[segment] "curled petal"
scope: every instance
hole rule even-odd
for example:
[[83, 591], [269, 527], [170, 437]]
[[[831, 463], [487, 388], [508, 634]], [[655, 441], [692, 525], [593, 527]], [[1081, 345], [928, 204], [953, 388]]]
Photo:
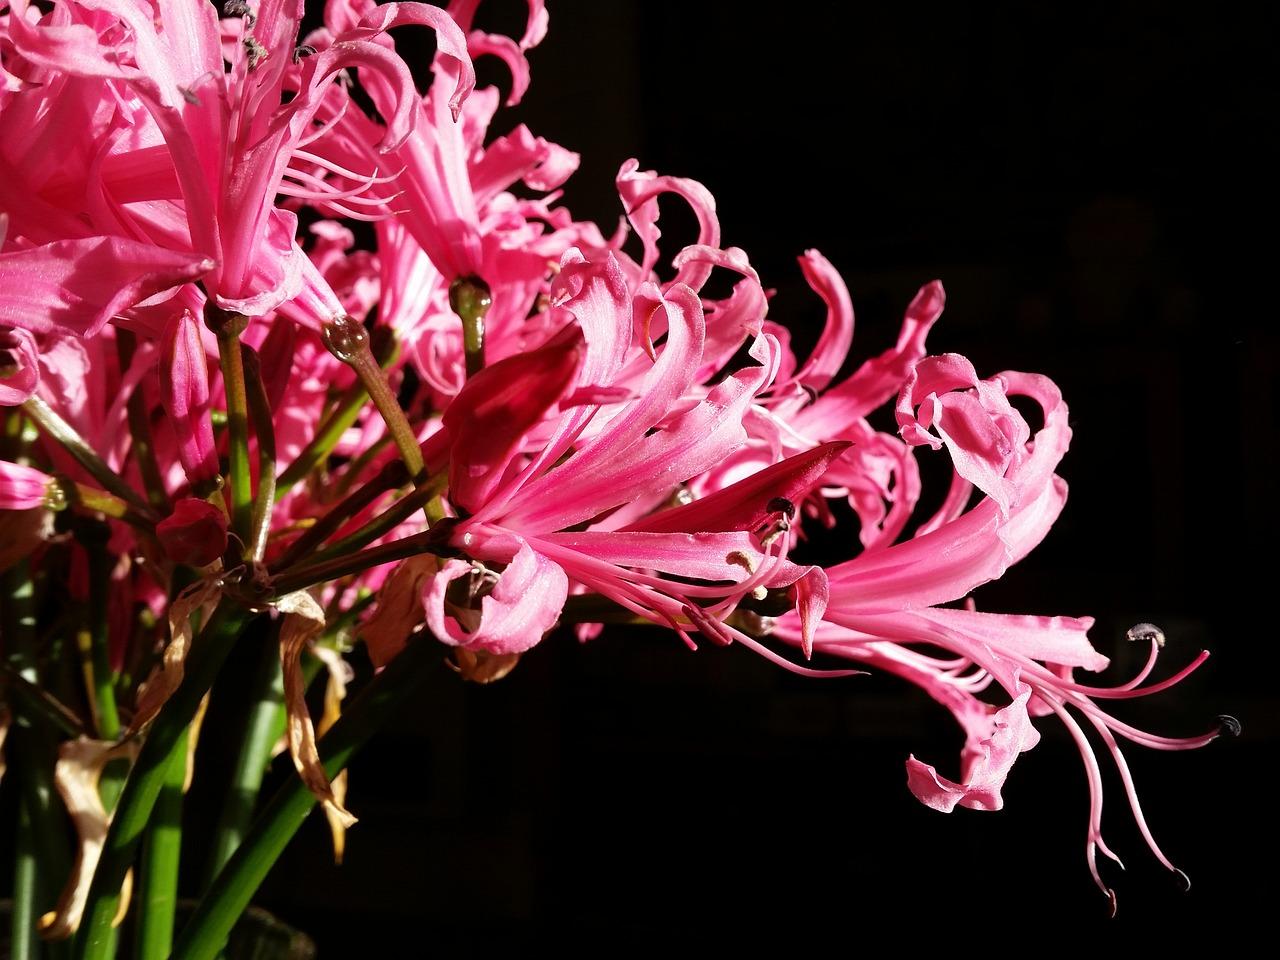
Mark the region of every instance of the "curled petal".
[[[438, 574], [429, 581], [423, 596], [429, 629], [443, 642], [500, 656], [521, 653], [535, 645], [554, 624], [564, 606], [568, 591], [568, 578], [560, 566], [537, 553], [522, 541], [506, 567], [496, 578], [486, 571], [476, 571], [470, 564], [455, 560], [445, 561]], [[464, 608], [450, 600], [446, 594], [450, 584], [462, 577], [478, 575], [482, 582], [479, 609], [475, 611], [473, 595], [471, 605]], [[465, 626], [458, 616], [463, 616], [471, 621]]]
[[827, 307], [827, 319], [817, 345], [796, 377], [800, 383], [814, 390], [820, 390], [826, 387], [841, 367], [852, 343], [854, 327], [854, 313], [851, 299], [846, 285], [831, 263], [816, 250], [808, 250], [799, 260], [802, 271], [810, 287], [820, 295]]
[[[117, 743], [80, 738], [62, 743], [54, 770], [54, 783], [77, 833], [76, 860], [55, 910], [40, 919], [40, 935], [47, 940], [65, 940], [77, 931], [87, 903], [90, 885], [104, 846], [111, 819], [104, 807], [98, 789], [99, 778], [106, 765], [116, 759], [135, 759], [140, 742], [132, 738]], [[127, 906], [127, 891], [121, 901]]]
[[275, 607], [284, 615], [280, 629], [280, 654], [283, 673], [287, 719], [287, 735], [291, 756], [301, 779], [321, 802], [327, 814], [345, 830], [357, 821], [343, 806], [325, 772], [318, 753], [315, 730], [305, 700], [305, 682], [301, 668], [301, 655], [306, 645], [325, 629], [325, 616], [318, 603], [304, 590], [281, 597]]
[[[340, 41], [370, 38], [401, 25], [416, 25], [431, 28], [436, 34], [437, 56], [453, 62], [456, 74], [454, 87], [449, 100], [449, 106], [456, 122], [463, 102], [475, 87], [474, 67], [468, 52], [466, 38], [456, 22], [442, 9], [427, 4], [412, 2], [384, 3], [375, 7], [366, 14], [355, 28], [341, 35]], [[389, 131], [389, 136], [395, 144], [403, 141], [403, 137]]]
[[991, 718], [989, 734], [979, 739], [971, 734], [963, 754], [961, 783], [940, 776], [935, 768], [911, 756], [906, 763], [909, 790], [924, 804], [941, 812], [951, 812], [957, 805], [980, 810], [1000, 810], [1004, 804], [1000, 791], [1018, 754], [1034, 747], [1039, 740], [1039, 734], [1032, 725], [1026, 705], [1031, 695], [1031, 688], [1021, 683], [1019, 693], [1012, 703], [994, 713]]
[[202, 623], [207, 623], [222, 594], [222, 586], [216, 577], [207, 577], [186, 588], [171, 604], [168, 616], [171, 638], [164, 651], [160, 667], [145, 684], [138, 698], [134, 716], [126, 733], [126, 737], [134, 736], [159, 713], [164, 704], [181, 683], [185, 672], [185, 662], [193, 637], [191, 615], [200, 609]]
[[27, 330], [15, 327], [7, 329], [0, 327], [0, 406], [16, 406], [26, 401], [35, 393], [40, 381], [38, 355], [35, 337]]

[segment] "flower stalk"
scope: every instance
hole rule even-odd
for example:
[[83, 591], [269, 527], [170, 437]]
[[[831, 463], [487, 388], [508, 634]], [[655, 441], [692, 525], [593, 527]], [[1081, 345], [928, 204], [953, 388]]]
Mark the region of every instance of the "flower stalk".
[[138, 893], [137, 960], [164, 960], [171, 951], [174, 933], [182, 839], [182, 814], [188, 758], [189, 729], [183, 731], [175, 741], [163, 766], [163, 777], [142, 848]]
[[217, 338], [227, 411], [228, 451], [228, 481], [232, 529], [239, 538], [245, 555], [250, 551], [253, 502], [248, 447], [248, 403], [245, 370], [239, 337], [247, 325], [247, 318], [239, 314], [222, 310], [210, 302], [205, 305], [205, 323]]
[[197, 638], [188, 657], [182, 683], [164, 705], [147, 734], [146, 740], [124, 785], [89, 892], [88, 903], [76, 941], [76, 960], [108, 960], [112, 955], [112, 921], [119, 909], [121, 888], [166, 779], [171, 751], [190, 723], [237, 636], [248, 621], [248, 615], [233, 603], [223, 602]]

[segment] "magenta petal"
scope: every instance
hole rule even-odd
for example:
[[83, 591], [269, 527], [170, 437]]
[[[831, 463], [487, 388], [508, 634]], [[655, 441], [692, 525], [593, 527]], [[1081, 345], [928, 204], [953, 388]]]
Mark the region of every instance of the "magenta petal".
[[84, 337], [94, 336], [110, 318], [158, 292], [197, 278], [214, 267], [213, 261], [198, 255], [171, 250], [119, 237], [95, 237], [78, 240], [64, 240], [29, 249], [0, 254], [0, 324], [27, 329], [35, 333], [68, 332]]
[[626, 530], [655, 532], [670, 531], [693, 531], [754, 530], [770, 515], [769, 502], [775, 498], [785, 498], [797, 506], [820, 481], [827, 469], [851, 444], [844, 440], [824, 444], [782, 461], [691, 503], [663, 511], [628, 526]]
[[505, 469], [517, 452], [526, 433], [544, 419], [573, 384], [583, 353], [581, 332], [573, 326], [542, 349], [516, 354], [486, 368], [473, 377], [446, 410], [442, 421], [452, 440], [450, 468], [450, 494], [454, 502], [472, 512], [480, 508], [502, 479]]

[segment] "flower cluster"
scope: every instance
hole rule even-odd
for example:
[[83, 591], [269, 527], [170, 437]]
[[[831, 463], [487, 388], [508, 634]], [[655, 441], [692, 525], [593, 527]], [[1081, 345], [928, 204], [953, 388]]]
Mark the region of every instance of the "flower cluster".
[[[447, 646], [465, 678], [493, 681], [560, 624], [589, 640], [611, 621], [650, 623], [687, 643], [739, 644], [799, 675], [840, 676], [871, 665], [912, 681], [953, 713], [967, 736], [957, 780], [911, 756], [907, 785], [930, 808], [997, 810], [1011, 765], [1040, 738], [1034, 719], [1056, 715], [1080, 749], [1092, 797], [1086, 853], [1099, 887], [1101, 779], [1086, 727], [1118, 766], [1135, 818], [1156, 858], [1175, 871], [1148, 831], [1117, 738], [1164, 750], [1202, 746], [1220, 732], [1173, 740], [1134, 729], [1099, 704], [1160, 691], [1184, 678], [1207, 654], [1164, 681], [1146, 682], [1164, 637], [1150, 630], [1151, 660], [1138, 676], [1111, 688], [1085, 684], [1073, 674], [1108, 666], [1086, 637], [1091, 619], [978, 612], [966, 598], [1035, 548], [1063, 509], [1067, 484], [1055, 473], [1071, 439], [1066, 405], [1051, 380], [1024, 372], [983, 376], [961, 355], [928, 356], [925, 340], [945, 305], [941, 283], [927, 283], [907, 307], [898, 340], [840, 379], [854, 339], [852, 297], [834, 266], [812, 249], [798, 263], [827, 314], [816, 348], [799, 359], [747, 254], [723, 241], [713, 199], [701, 184], [624, 164], [615, 181], [625, 218], [611, 234], [571, 216], [557, 192], [580, 158], [521, 126], [494, 137], [499, 89], [476, 86], [474, 59], [493, 55], [510, 69], [509, 106], [529, 88], [528, 54], [548, 28], [541, 0], [531, 0], [522, 37], [474, 29], [475, 0], [448, 5], [328, 0], [321, 27], [301, 36], [302, 0], [229, 0], [220, 10], [203, 0], [10, 0], [0, 22], [0, 395], [7, 416], [0, 476], [0, 564], [102, 610], [86, 706], [63, 704], [102, 745], [95, 774], [120, 740], [140, 737], [181, 684], [192, 635], [220, 604], [267, 613], [278, 631], [289, 717], [286, 739], [302, 775], [340, 825], [352, 820], [319, 761], [300, 662], [308, 650], [323, 658], [339, 691], [344, 667], [334, 651], [357, 639], [381, 667], [428, 634]], [[855, 516], [860, 552], [826, 569], [790, 559], [806, 525], [833, 524]], [[424, 96], [395, 45], [398, 26], [431, 27], [437, 46]], [[953, 472], [942, 506], [927, 519], [914, 516], [922, 485], [916, 457], [942, 451]], [[699, 224], [696, 242], [672, 254], [660, 250], [660, 200], [688, 205]], [[69, 934], [85, 905], [91, 861], [46, 926]], [[868, 417], [891, 404], [897, 432], [877, 430]], [[715, 271], [730, 278], [720, 299], [705, 292]], [[1038, 407], [1033, 427], [1013, 398]]]

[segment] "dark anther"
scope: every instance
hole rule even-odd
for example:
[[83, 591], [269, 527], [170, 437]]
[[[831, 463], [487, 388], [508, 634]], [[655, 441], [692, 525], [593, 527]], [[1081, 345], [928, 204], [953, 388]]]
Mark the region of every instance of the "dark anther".
[[1117, 915], [1117, 899], [1115, 891], [1109, 888], [1106, 892], [1109, 899], [1109, 918], [1114, 920]]
[[243, 43], [246, 53], [249, 71], [253, 71], [264, 61], [268, 58], [269, 52], [257, 39], [252, 36], [244, 37]]
[[782, 513], [789, 519], [795, 516], [796, 508], [794, 504], [791, 500], [784, 497], [774, 497], [768, 503], [766, 508], [769, 513]]
[[298, 63], [304, 57], [314, 56], [317, 52], [316, 48], [309, 44], [301, 44], [294, 49], [292, 57], [294, 64]]
[[226, 0], [222, 8], [223, 15], [226, 17], [242, 17], [250, 13], [250, 9], [246, 0]]
[[1242, 731], [1242, 725], [1240, 721], [1232, 715], [1218, 715], [1221, 735], [1239, 737]]
[[1191, 882], [1187, 874], [1181, 870], [1174, 867], [1174, 872], [1177, 877], [1183, 892], [1186, 893], [1190, 891], [1191, 887]]
[[184, 100], [189, 104], [196, 106], [200, 106], [201, 102], [197, 94], [192, 89], [179, 87], [179, 91]]

